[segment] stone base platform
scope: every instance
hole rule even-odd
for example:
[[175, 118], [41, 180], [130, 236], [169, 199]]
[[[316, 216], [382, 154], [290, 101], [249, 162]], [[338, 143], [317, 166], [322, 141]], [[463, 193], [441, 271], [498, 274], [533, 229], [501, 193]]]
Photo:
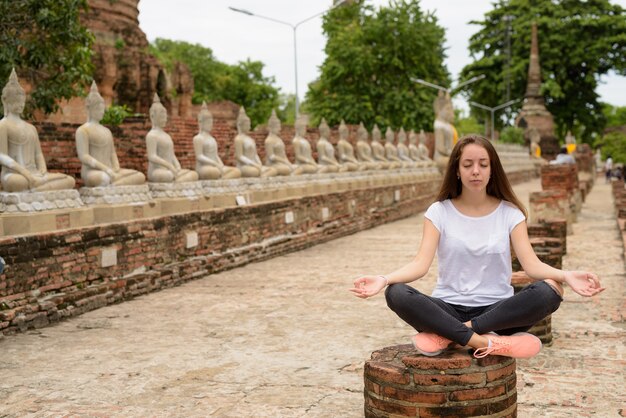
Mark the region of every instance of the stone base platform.
[[0, 213], [33, 213], [61, 209], [66, 209], [79, 208], [83, 206], [83, 202], [81, 199], [78, 191], [73, 189], [61, 190], [39, 192], [24, 192], [20, 193], [0, 192]]
[[137, 203], [146, 203], [153, 200], [149, 187], [146, 183], [145, 185], [123, 186], [97, 187], [83, 187], [79, 189], [80, 197], [85, 204], [90, 205], [113, 205]]
[[516, 367], [515, 359], [498, 356], [490, 356], [480, 359], [473, 358], [467, 350], [449, 351], [435, 357], [427, 357], [416, 352], [412, 345], [400, 345], [389, 347], [373, 352], [370, 360], [365, 362], [364, 373], [365, 417], [371, 418], [428, 417], [452, 416], [457, 417], [515, 417], [517, 412]]

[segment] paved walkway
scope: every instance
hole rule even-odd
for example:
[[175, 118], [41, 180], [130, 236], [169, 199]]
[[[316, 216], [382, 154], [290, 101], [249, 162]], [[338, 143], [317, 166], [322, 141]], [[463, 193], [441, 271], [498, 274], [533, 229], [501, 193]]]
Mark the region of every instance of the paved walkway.
[[[352, 280], [361, 273], [388, 272], [408, 261], [417, 251], [423, 218], [422, 214], [295, 253], [222, 273], [118, 305], [103, 308], [54, 326], [0, 340], [0, 417], [40, 417], [51, 416], [86, 417], [162, 417], [361, 417], [363, 413], [362, 376], [363, 362], [374, 349], [407, 342], [412, 330], [389, 312], [381, 296], [363, 302], [347, 292]], [[565, 269], [589, 268], [597, 272], [609, 289], [594, 299], [584, 299], [569, 291], [560, 310], [553, 317], [555, 343], [533, 359], [518, 361], [518, 401], [519, 417], [616, 417], [625, 414], [625, 382], [624, 261], [609, 188], [599, 181], [584, 206], [573, 235], [569, 237]], [[529, 191], [541, 189], [537, 180], [515, 187], [523, 201], [527, 201]], [[433, 289], [436, 268], [415, 285], [425, 292]]]

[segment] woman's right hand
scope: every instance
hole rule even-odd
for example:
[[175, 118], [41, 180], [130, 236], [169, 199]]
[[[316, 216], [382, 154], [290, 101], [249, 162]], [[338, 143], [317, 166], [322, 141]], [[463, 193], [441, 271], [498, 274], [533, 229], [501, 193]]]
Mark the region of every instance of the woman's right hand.
[[363, 299], [368, 298], [377, 294], [387, 285], [387, 279], [383, 276], [364, 276], [359, 278], [354, 281], [354, 287], [349, 290], [356, 296]]

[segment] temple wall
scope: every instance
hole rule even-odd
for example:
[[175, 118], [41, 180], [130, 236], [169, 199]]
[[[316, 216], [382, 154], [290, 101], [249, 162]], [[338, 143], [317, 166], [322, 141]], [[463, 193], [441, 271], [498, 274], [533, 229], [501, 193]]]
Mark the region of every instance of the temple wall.
[[[38, 130], [43, 153], [45, 155], [49, 172], [62, 172], [76, 178], [78, 188], [83, 184], [80, 175], [80, 163], [77, 155], [74, 135], [80, 124], [39, 122], [34, 124]], [[120, 166], [124, 168], [131, 168], [147, 174], [147, 158], [145, 137], [151, 126], [148, 117], [131, 117], [119, 126], [108, 127], [112, 130]], [[171, 117], [165, 129], [172, 137], [176, 155], [183, 168], [195, 169], [195, 156], [193, 148], [193, 137], [199, 132], [196, 118]], [[234, 146], [233, 141], [237, 133], [234, 121], [229, 118], [215, 117], [212, 133], [218, 144], [219, 155], [226, 165], [234, 165]], [[268, 134], [266, 126], [260, 126], [249, 134], [255, 139], [259, 156], [263, 161], [265, 156], [264, 141]], [[295, 132], [294, 127], [290, 125], [282, 125], [281, 137], [285, 143], [288, 158], [293, 162], [294, 154], [291, 142]], [[319, 129], [309, 127], [306, 137], [310, 142], [314, 157], [317, 161], [316, 143], [319, 138]], [[348, 125], [350, 142], [355, 146], [357, 125]], [[335, 146], [339, 138], [337, 127], [331, 129], [330, 141]], [[432, 152], [434, 137], [433, 133], [426, 133], [427, 145]]]
[[425, 179], [394, 186], [375, 187], [250, 205], [209, 210], [30, 235], [0, 238], [0, 251], [8, 265], [0, 280], [0, 333], [9, 334], [35, 328], [109, 304], [124, 301], [142, 294], [173, 286], [216, 272], [301, 249], [423, 211], [432, 202], [440, 181]]

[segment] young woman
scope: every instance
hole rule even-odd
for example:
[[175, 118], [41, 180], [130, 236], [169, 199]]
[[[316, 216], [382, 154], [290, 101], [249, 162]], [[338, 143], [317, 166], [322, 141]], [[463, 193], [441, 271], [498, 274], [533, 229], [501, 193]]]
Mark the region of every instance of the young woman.
[[[538, 338], [526, 332], [531, 326], [556, 310], [562, 301], [563, 282], [580, 295], [590, 297], [604, 290], [595, 274], [587, 272], [558, 270], [540, 261], [535, 254], [528, 238], [525, 209], [514, 194], [493, 145], [482, 136], [470, 135], [459, 140], [452, 151], [437, 200], [425, 212], [422, 242], [416, 257], [405, 266], [387, 275], [367, 276], [357, 278], [351, 291], [360, 299], [374, 296], [387, 286], [385, 293], [388, 306], [419, 333], [411, 339], [417, 350], [428, 356], [437, 355], [454, 343], [475, 348], [474, 357], [482, 357], [491, 354], [519, 358], [533, 357], [541, 350], [541, 343]], [[431, 265], [436, 252], [438, 256], [439, 273], [436, 287], [431, 297], [405, 284], [425, 276]], [[514, 295], [510, 280], [512, 272], [510, 241], [526, 274], [537, 281]]]

